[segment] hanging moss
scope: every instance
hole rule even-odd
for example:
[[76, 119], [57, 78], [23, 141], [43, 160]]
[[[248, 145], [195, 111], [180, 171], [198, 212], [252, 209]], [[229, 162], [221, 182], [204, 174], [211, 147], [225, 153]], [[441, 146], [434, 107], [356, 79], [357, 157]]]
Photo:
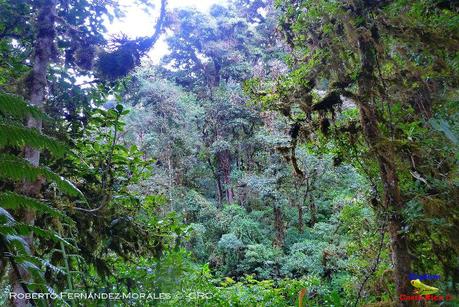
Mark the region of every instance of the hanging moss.
[[331, 125], [331, 124], [328, 118], [324, 117], [323, 117], [320, 122], [320, 128], [321, 132], [325, 135], [328, 135], [329, 133], [329, 129]]
[[333, 91], [326, 96], [318, 103], [314, 105], [313, 106], [313, 110], [318, 111], [325, 111], [325, 112], [329, 111], [333, 112], [333, 107], [336, 105], [342, 105], [342, 101], [339, 94], [337, 92]]
[[296, 139], [298, 137], [301, 126], [299, 123], [295, 123], [295, 124], [291, 126], [289, 133], [289, 134], [292, 139]]

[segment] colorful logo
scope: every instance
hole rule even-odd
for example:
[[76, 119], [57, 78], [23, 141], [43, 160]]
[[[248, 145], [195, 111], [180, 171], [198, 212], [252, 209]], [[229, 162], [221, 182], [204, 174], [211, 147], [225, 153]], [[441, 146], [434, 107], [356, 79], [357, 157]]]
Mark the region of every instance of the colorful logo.
[[409, 275], [409, 279], [412, 280], [414, 280], [419, 279], [420, 281], [429, 280], [438, 280], [440, 279], [440, 275], [436, 275], [424, 274], [421, 275], [413, 273], [410, 273]]
[[[422, 282], [421, 281], [421, 275], [415, 276], [420, 278], [413, 279], [410, 281], [411, 285], [415, 288], [414, 295], [401, 294], [399, 298], [401, 302], [402, 301], [448, 301], [452, 300], [452, 296], [448, 294], [447, 296], [441, 295], [433, 295], [439, 291], [438, 288], [427, 285]], [[439, 275], [433, 275], [423, 274], [422, 279], [439, 279]], [[410, 278], [413, 276], [410, 274]]]
[[416, 288], [415, 293], [420, 295], [424, 295], [433, 294], [439, 291], [439, 289], [431, 286], [429, 286], [421, 282], [420, 279], [414, 279], [416, 280], [411, 280], [411, 285]]

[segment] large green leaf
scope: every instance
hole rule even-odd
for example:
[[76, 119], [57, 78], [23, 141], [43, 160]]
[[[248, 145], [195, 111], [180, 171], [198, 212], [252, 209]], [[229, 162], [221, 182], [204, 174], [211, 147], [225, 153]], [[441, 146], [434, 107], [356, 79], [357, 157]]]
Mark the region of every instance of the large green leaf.
[[2, 179], [16, 181], [25, 181], [32, 182], [36, 180], [41, 176], [55, 183], [61, 191], [69, 195], [84, 198], [82, 192], [68, 180], [46, 168], [42, 167], [35, 167], [28, 162], [18, 157], [8, 154], [0, 154], [0, 178]]
[[42, 202], [32, 198], [28, 197], [12, 192], [4, 192], [0, 194], [0, 207], [8, 209], [17, 209], [22, 208], [35, 209], [39, 213], [48, 214], [54, 217], [69, 218], [65, 216], [62, 212]]
[[31, 233], [39, 237], [51, 240], [57, 242], [61, 241], [67, 245], [71, 245], [71, 244], [62, 238], [55, 232], [50, 230], [46, 230], [39, 227], [22, 223], [16, 223], [13, 227], [19, 235], [25, 236]]
[[29, 105], [20, 97], [15, 95], [9, 94], [0, 91], [0, 114], [7, 116], [11, 116], [20, 119], [28, 117], [26, 116], [31, 116], [35, 118], [47, 119], [47, 116], [37, 108]]
[[40, 133], [38, 130], [34, 129], [11, 125], [1, 124], [0, 122], [0, 148], [3, 147], [10, 146], [20, 148], [28, 146], [38, 149], [44, 150], [48, 150], [55, 155], [59, 157], [63, 156], [67, 150], [65, 146], [54, 139]]

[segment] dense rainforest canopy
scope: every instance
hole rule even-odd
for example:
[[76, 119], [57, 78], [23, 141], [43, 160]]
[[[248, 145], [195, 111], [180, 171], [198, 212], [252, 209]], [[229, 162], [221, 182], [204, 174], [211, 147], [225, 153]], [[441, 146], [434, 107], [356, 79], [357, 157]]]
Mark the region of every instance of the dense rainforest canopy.
[[[213, 306], [459, 306], [459, 3], [446, 0], [343, 0], [227, 0], [211, 6], [207, 12], [186, 6], [171, 6], [164, 0], [129, 0], [155, 20], [149, 36], [132, 37], [122, 33], [107, 35], [111, 25], [128, 13], [122, 1], [98, 0], [0, 0], [0, 306]], [[166, 43], [168, 50], [159, 62], [150, 59], [158, 39]]]

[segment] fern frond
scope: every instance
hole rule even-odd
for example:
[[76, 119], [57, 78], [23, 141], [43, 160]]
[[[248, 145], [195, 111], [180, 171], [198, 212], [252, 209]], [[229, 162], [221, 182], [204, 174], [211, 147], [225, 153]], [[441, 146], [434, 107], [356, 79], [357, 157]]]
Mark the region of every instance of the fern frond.
[[[12, 255], [8, 258], [12, 258], [19, 267], [21, 267], [29, 272], [33, 273], [34, 280], [40, 282], [40, 284], [35, 284], [38, 286], [44, 286], [45, 281], [41, 267], [47, 267], [59, 273], [66, 274], [63, 270], [53, 265], [48, 261], [44, 259], [32, 255], [24, 254], [18, 255]], [[34, 284], [32, 283], [26, 283], [29, 284]]]
[[[45, 282], [44, 278], [43, 277], [41, 269], [34, 263], [30, 261], [25, 261], [19, 262], [18, 260], [18, 266], [21, 267], [22, 267], [22, 269], [30, 273], [35, 281], [39, 280]], [[17, 260], [16, 256], [15, 259]]]
[[61, 237], [55, 232], [51, 230], [46, 230], [42, 228], [35, 226], [22, 223], [17, 223], [12, 227], [16, 230], [17, 234], [24, 236], [29, 234], [32, 233], [38, 237], [39, 237], [51, 240], [55, 242], [62, 242], [70, 246], [72, 246], [71, 244]]
[[34, 282], [27, 282], [28, 286], [29, 286], [30, 290], [35, 289], [40, 289], [47, 288], [45, 279], [43, 273], [42, 266], [48, 267], [52, 266], [54, 270], [56, 267], [51, 264], [45, 260], [31, 255], [23, 254], [19, 255], [12, 257], [19, 267], [21, 267], [32, 275]]
[[50, 269], [56, 273], [59, 273], [65, 275], [67, 274], [67, 272], [59, 267], [56, 266], [52, 264], [48, 261], [44, 259], [38, 258], [41, 261], [42, 265]]
[[15, 220], [11, 214], [7, 211], [1, 207], [0, 208], [0, 224], [10, 224], [15, 222]]
[[47, 179], [52, 181], [56, 183], [57, 187], [63, 192], [71, 196], [77, 196], [84, 200], [85, 200], [85, 198], [82, 192], [70, 181], [46, 168], [43, 168], [43, 174]]
[[6, 116], [11, 116], [18, 119], [22, 119], [31, 116], [38, 119], [48, 119], [48, 117], [36, 107], [31, 106], [25, 102], [23, 98], [19, 96], [6, 93], [0, 91], [0, 114]]
[[80, 255], [76, 254], [67, 254], [68, 257], [77, 258], [83, 261], [86, 261], [85, 258]]
[[16, 147], [21, 148], [28, 146], [38, 149], [44, 150], [44, 149], [48, 150], [56, 156], [61, 157], [66, 153], [67, 149], [64, 145], [60, 143], [56, 140], [40, 133], [35, 129], [28, 128], [12, 125], [0, 124], [0, 148], [8, 146]]
[[13, 226], [7, 225], [0, 225], [0, 236], [15, 235], [16, 235], [16, 231]]
[[[40, 276], [41, 279], [36, 282], [30, 282], [30, 281], [26, 283], [28, 288], [30, 292], [35, 293], [51, 293], [49, 289], [52, 289], [46, 283], [46, 279], [45, 281], [44, 277]], [[42, 307], [41, 306], [45, 307], [50, 305], [38, 305], [38, 306]], [[64, 301], [60, 299], [58, 295], [57, 298], [58, 301]], [[35, 303], [39, 303], [41, 302], [36, 300]]]
[[25, 261], [17, 263], [26, 270], [28, 271], [35, 270], [40, 271], [40, 268], [34, 263], [33, 263], [29, 261]]
[[26, 161], [18, 157], [8, 154], [0, 154], [0, 178], [13, 181], [23, 181], [31, 182], [35, 181], [38, 177], [42, 175], [42, 171], [38, 168], [34, 167]]
[[41, 259], [32, 255], [17, 255], [19, 256], [14, 256], [14, 259], [18, 264], [27, 262], [32, 264], [36, 267], [37, 267], [41, 266], [42, 262]]
[[14, 248], [18, 253], [28, 255], [26, 254], [30, 254], [30, 249], [29, 245], [25, 240], [25, 239], [20, 236], [16, 235], [7, 235], [3, 236], [3, 239], [6, 244], [10, 249]]
[[74, 185], [71, 182], [48, 169], [43, 167], [35, 167], [25, 160], [9, 154], [0, 154], [0, 179], [15, 181], [24, 181], [32, 182], [41, 176], [55, 183], [61, 191], [71, 196], [78, 196], [84, 199], [82, 192]]
[[[21, 283], [28, 286], [31, 291], [47, 288], [42, 268], [46, 267], [64, 274], [65, 272], [48, 261], [31, 255], [30, 246], [24, 237], [33, 234], [37, 237], [68, 245], [73, 246], [55, 232], [32, 225], [17, 222], [14, 218], [6, 209], [17, 209], [21, 208], [34, 210], [38, 213], [44, 214], [65, 219], [73, 223], [73, 221], [62, 212], [41, 201], [12, 192], [0, 192], [0, 241], [2, 248], [1, 255], [8, 257], [16, 272], [19, 266], [31, 275], [32, 279], [22, 280]], [[40, 150], [47, 150], [56, 156], [61, 157], [69, 150], [64, 145], [52, 138], [42, 134], [37, 130], [19, 125], [22, 120], [29, 117], [45, 120], [50, 119], [42, 111], [35, 107], [31, 106], [20, 97], [2, 92], [0, 92], [0, 150], [5, 147], [9, 147], [21, 149], [27, 146]], [[80, 190], [69, 181], [53, 172], [48, 168], [33, 165], [23, 158], [8, 154], [0, 153], [0, 180], [16, 182], [34, 182], [40, 178], [52, 182], [63, 192], [71, 196], [77, 196], [86, 201]]]
[[0, 206], [4, 208], [11, 209], [17, 209], [22, 208], [35, 209], [38, 213], [49, 214], [50, 216], [64, 218], [70, 219], [65, 216], [62, 212], [42, 202], [35, 199], [11, 192], [4, 192], [0, 194]]

